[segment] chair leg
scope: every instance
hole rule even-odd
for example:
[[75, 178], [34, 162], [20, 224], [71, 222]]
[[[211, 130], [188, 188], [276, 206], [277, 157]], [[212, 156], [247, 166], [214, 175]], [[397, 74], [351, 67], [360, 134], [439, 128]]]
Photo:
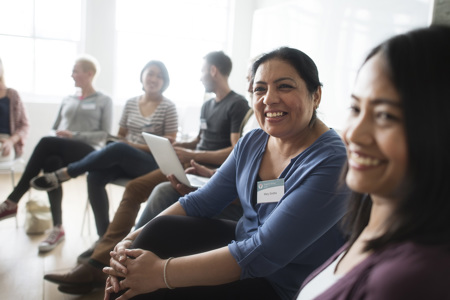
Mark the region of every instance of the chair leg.
[[[12, 185], [12, 189], [14, 189], [15, 185], [15, 174], [13, 166], [10, 170], [11, 181]], [[18, 218], [17, 213], [15, 217], [16, 229], [19, 227], [18, 224]]]
[[89, 236], [90, 234], [90, 205], [89, 198], [87, 198], [86, 203], [85, 210], [82, 222], [81, 231], [80, 235], [83, 235], [84, 228], [87, 221], [87, 229]]
[[11, 177], [12, 187], [14, 190], [15, 184], [15, 174], [14, 169], [11, 169]]
[[[110, 212], [109, 210], [110, 217], [112, 216], [113, 217], [115, 213], [115, 212], [120, 204], [115, 207], [111, 204], [115, 201], [112, 201], [113, 194], [112, 185], [114, 185], [121, 186], [125, 188], [126, 183], [130, 180], [128, 179], [122, 179], [120, 183], [116, 183], [112, 182], [109, 183], [108, 186], [109, 191], [108, 191], [110, 207]], [[90, 205], [89, 196], [88, 196], [85, 208], [85, 210], [82, 222], [81, 231], [81, 235], [83, 235], [84, 228], [87, 221], [87, 228], [89, 236], [91, 233], [90, 226]]]

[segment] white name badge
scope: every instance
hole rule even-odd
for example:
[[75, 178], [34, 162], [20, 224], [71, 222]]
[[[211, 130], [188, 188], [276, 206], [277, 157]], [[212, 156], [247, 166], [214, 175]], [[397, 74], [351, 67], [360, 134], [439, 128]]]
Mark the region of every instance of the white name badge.
[[284, 194], [284, 178], [279, 179], [264, 181], [257, 181], [257, 204], [264, 203], [268, 203], [279, 202]]
[[83, 110], [95, 110], [96, 106], [96, 104], [94, 103], [82, 103], [82, 106], [81, 106]]
[[208, 130], [207, 125], [206, 119], [201, 119], [200, 122], [201, 120], [200, 129], [202, 130], [206, 130], [207, 128]]

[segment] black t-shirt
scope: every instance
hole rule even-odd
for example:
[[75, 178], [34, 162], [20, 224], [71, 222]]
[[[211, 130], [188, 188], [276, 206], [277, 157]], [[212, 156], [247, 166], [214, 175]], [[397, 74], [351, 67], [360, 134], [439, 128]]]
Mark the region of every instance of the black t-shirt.
[[197, 146], [197, 150], [218, 150], [231, 146], [230, 135], [232, 133], [239, 133], [240, 127], [243, 119], [247, 112], [250, 108], [246, 99], [232, 90], [227, 96], [217, 103], [214, 98], [209, 100], [203, 104], [201, 111], [201, 139]]

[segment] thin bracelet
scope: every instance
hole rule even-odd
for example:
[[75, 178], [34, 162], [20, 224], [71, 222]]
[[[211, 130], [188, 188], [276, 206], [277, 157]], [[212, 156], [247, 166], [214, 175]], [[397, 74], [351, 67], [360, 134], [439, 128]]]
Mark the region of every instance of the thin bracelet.
[[163, 275], [164, 282], [167, 288], [170, 289], [175, 289], [168, 284], [166, 273], [167, 269], [167, 268], [169, 261], [173, 259], [173, 257], [169, 257], [166, 261], [164, 266]]

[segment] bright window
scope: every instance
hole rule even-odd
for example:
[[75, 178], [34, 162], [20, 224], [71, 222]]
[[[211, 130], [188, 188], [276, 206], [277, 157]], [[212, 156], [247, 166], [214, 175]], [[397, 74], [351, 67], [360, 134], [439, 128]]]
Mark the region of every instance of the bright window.
[[[175, 102], [180, 116], [181, 130], [185, 132], [198, 131], [198, 115], [204, 96], [204, 88], [200, 81], [200, 71], [202, 64], [202, 59], [208, 52], [222, 50], [227, 53], [231, 20], [230, 11], [230, 0], [116, 0], [116, 40], [117, 48], [115, 82], [114, 93], [118, 100], [124, 101], [143, 92], [139, 76], [142, 68], [148, 61], [156, 59], [162, 61], [168, 69], [171, 82], [164, 95]], [[190, 120], [182, 119], [184, 116]]]
[[81, 48], [82, 8], [85, 0], [0, 0], [0, 4], [2, 15], [0, 19], [0, 56], [5, 67], [5, 77], [7, 85], [18, 90], [22, 94], [53, 95], [65, 95], [73, 91], [73, 81], [71, 75], [74, 59]]

